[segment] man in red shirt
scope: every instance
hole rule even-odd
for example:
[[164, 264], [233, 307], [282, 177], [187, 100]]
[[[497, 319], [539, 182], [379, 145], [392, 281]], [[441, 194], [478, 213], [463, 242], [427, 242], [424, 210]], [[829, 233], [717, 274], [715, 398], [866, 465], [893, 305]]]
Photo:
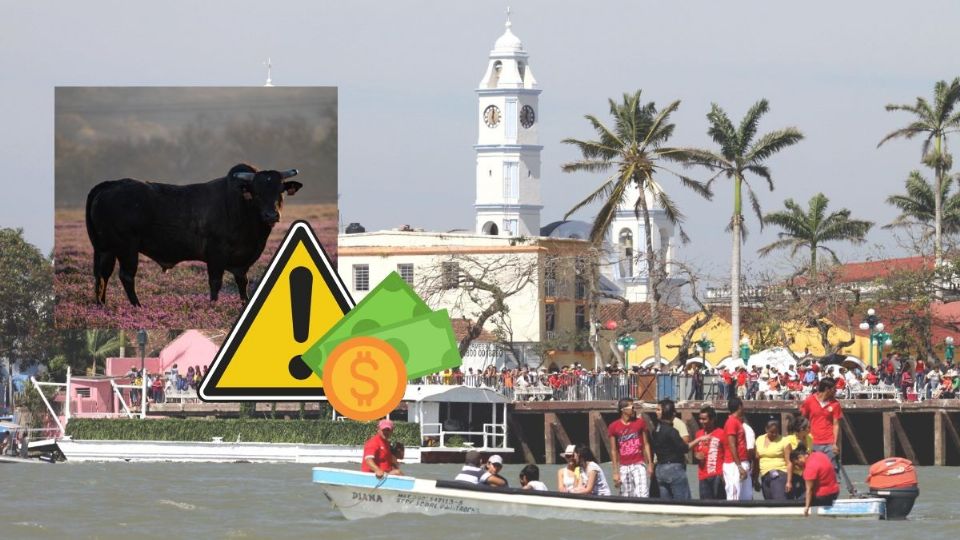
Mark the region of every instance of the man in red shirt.
[[744, 413], [742, 400], [738, 398], [733, 398], [728, 401], [729, 415], [724, 426], [724, 452], [723, 475], [727, 500], [741, 500], [741, 494], [752, 489], [752, 483], [749, 475], [750, 465], [747, 449], [745, 432], [743, 426]]
[[712, 406], [705, 406], [700, 409], [698, 420], [701, 427], [695, 434], [695, 438], [689, 445], [698, 461], [699, 494], [701, 500], [721, 500], [725, 498], [723, 483], [724, 441], [724, 430], [716, 426], [717, 413]]
[[822, 452], [828, 456], [834, 464], [834, 468], [839, 468], [840, 455], [839, 450], [840, 420], [842, 416], [842, 412], [839, 402], [835, 399], [836, 389], [836, 382], [831, 378], [827, 377], [819, 381], [818, 392], [809, 396], [800, 407], [800, 413], [810, 421], [813, 444], [812, 450]]
[[803, 450], [792, 450], [791, 455], [791, 462], [798, 467], [803, 469], [803, 477], [806, 485], [804, 516], [809, 515], [810, 506], [819, 506], [832, 505], [839, 494], [839, 486], [833, 464], [826, 454], [816, 451], [808, 453]]
[[620, 496], [637, 497], [649, 497], [649, 481], [653, 474], [653, 463], [647, 426], [643, 419], [637, 418], [632, 399], [619, 399], [618, 406], [620, 417], [608, 426], [608, 435], [610, 439], [611, 457], [614, 485], [620, 488]]
[[388, 419], [383, 419], [378, 424], [378, 432], [366, 442], [364, 446], [361, 471], [374, 473], [377, 478], [381, 478], [385, 475], [393, 472], [389, 439], [392, 434], [393, 428], [393, 423]]

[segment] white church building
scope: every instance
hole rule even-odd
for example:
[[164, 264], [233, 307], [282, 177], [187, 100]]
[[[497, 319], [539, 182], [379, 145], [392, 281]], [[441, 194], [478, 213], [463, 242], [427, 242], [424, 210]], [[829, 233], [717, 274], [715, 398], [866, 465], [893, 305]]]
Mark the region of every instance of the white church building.
[[[429, 232], [407, 228], [386, 231], [342, 233], [338, 238], [338, 270], [357, 302], [391, 272], [396, 271], [424, 296], [425, 279], [459, 264], [462, 270], [465, 261], [494, 265], [507, 259], [536, 265], [538, 269], [526, 290], [507, 301], [513, 341], [522, 352], [519, 359], [513, 355], [465, 356], [464, 369], [494, 363], [499, 367], [513, 363], [540, 364], [536, 344], [555, 340], [559, 336], [589, 332], [591, 322], [577, 260], [587, 255], [590, 224], [582, 221], [557, 221], [541, 226], [541, 164], [539, 88], [521, 40], [513, 32], [508, 13], [505, 31], [495, 42], [477, 90], [477, 120], [475, 225], [473, 234]], [[647, 276], [644, 252], [644, 227], [633, 208], [639, 194], [635, 189], [617, 211], [603, 256], [601, 288], [636, 303], [647, 300]], [[669, 275], [676, 248], [674, 228], [662, 210], [650, 204], [654, 242], [667, 264]], [[450, 292], [427, 300], [434, 309], [447, 308], [453, 318], [472, 319], [483, 307], [469, 304]], [[553, 352], [558, 365], [579, 361], [589, 366], [593, 364], [593, 354], [573, 347]], [[347, 230], [355, 231], [360, 228], [352, 224]]]

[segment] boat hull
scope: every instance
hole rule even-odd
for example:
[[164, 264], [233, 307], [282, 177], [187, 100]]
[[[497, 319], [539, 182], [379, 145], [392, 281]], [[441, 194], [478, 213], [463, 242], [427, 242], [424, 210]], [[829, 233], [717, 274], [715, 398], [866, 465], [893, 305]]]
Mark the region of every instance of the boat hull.
[[[680, 519], [691, 518], [803, 517], [803, 507], [797, 504], [733, 503], [704, 504], [701, 500], [681, 503], [651, 500], [630, 501], [617, 497], [575, 497], [552, 494], [542, 495], [535, 492], [523, 492], [450, 487], [451, 483], [405, 477], [387, 477], [381, 482], [373, 474], [317, 467], [313, 471], [313, 481], [321, 487], [329, 500], [348, 519], [374, 518], [393, 513], [406, 513], [430, 515], [455, 514], [470, 514], [625, 523], [661, 522], [672, 517]], [[878, 519], [884, 512], [884, 499], [840, 499], [833, 506], [812, 508], [811, 515], [823, 517], [852, 517]]]
[[[227, 463], [243, 462], [260, 463], [294, 463], [307, 464], [330, 463], [361, 463], [362, 446], [355, 446], [243, 442], [239, 443], [221, 442], [132, 441], [71, 440], [59, 439], [56, 444], [68, 462], [204, 462]], [[404, 463], [420, 463], [420, 448], [406, 448]]]

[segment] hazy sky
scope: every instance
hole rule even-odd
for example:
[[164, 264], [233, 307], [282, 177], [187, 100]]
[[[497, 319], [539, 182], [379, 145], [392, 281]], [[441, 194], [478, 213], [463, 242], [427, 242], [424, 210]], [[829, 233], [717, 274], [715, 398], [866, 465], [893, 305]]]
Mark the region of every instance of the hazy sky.
[[[0, 156], [6, 165], [0, 202], [0, 226], [24, 227], [28, 239], [47, 252], [53, 244], [53, 110], [55, 85], [166, 85], [239, 86], [264, 84], [266, 57], [272, 57], [275, 85], [339, 86], [339, 173], [342, 222], [359, 222], [371, 230], [408, 224], [434, 230], [472, 227], [475, 190], [476, 89], [495, 39], [502, 34], [506, 2], [318, 1], [230, 2], [24, 2], [4, 0], [0, 31]], [[737, 121], [757, 98], [768, 97], [772, 111], [762, 120], [761, 131], [795, 124], [808, 138], [770, 162], [777, 190], [760, 192], [765, 210], [779, 209], [787, 196], [805, 201], [818, 190], [827, 193], [833, 206], [851, 207], [857, 216], [887, 224], [896, 213], [883, 202], [887, 195], [901, 191], [908, 172], [919, 165], [920, 142], [893, 142], [878, 150], [876, 144], [884, 134], [907, 123], [906, 114], [884, 112], [883, 105], [931, 95], [934, 81], [960, 75], [955, 52], [960, 3], [932, 0], [914, 8], [903, 2], [778, 2], [762, 1], [612, 2], [510, 1], [514, 32], [523, 42], [542, 91], [539, 114], [542, 155], [543, 225], [558, 218], [601, 181], [597, 176], [562, 174], [559, 164], [577, 157], [560, 139], [592, 135], [582, 114], [607, 115], [607, 99], [642, 87], [645, 98], [661, 103], [680, 98], [675, 145], [708, 145], [705, 115], [712, 101], [721, 104]], [[718, 277], [729, 269], [730, 237], [724, 230], [730, 211], [733, 189], [722, 183], [712, 204], [677, 189], [675, 198], [686, 214], [691, 242], [680, 255]], [[873, 230], [869, 246], [839, 249], [849, 259], [901, 254], [885, 230]], [[771, 264], [754, 262], [756, 248], [775, 239], [772, 230], [759, 234], [755, 217], [746, 218], [753, 233], [744, 250], [747, 270]]]

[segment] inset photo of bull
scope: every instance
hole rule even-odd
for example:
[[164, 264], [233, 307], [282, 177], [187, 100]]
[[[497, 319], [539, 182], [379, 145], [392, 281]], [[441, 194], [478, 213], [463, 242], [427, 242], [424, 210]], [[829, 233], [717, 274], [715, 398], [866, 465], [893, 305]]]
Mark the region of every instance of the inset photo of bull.
[[292, 222], [301, 219], [309, 222], [335, 263], [337, 230], [337, 89], [329, 87], [268, 87], [252, 88], [202, 87], [57, 87], [55, 97], [55, 319], [59, 328], [229, 328], [235, 322]]

